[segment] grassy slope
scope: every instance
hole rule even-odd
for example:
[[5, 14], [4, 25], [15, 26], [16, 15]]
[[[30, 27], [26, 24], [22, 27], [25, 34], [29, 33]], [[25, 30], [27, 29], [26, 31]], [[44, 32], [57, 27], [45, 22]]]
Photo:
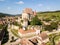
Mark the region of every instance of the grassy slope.
[[37, 13], [38, 17], [39, 17], [42, 18], [40, 17], [45, 18], [49, 18], [54, 19], [52, 18], [59, 19], [60, 19], [60, 11], [54, 11], [50, 12], [39, 12]]

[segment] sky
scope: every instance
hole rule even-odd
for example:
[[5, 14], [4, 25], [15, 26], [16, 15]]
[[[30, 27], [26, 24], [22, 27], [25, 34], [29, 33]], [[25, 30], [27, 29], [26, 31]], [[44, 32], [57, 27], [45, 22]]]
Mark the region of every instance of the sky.
[[0, 0], [0, 12], [4, 13], [13, 14], [21, 14], [23, 9], [26, 8], [32, 8], [33, 12], [35, 9], [37, 12], [42, 11], [51, 11], [60, 10], [60, 0]]

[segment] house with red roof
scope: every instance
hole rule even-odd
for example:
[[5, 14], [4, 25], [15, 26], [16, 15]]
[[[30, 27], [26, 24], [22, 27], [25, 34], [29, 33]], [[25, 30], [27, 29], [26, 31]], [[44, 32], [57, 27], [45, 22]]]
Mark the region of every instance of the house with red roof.
[[24, 29], [26, 30], [22, 29], [19, 29], [21, 30], [18, 30], [18, 33], [20, 37], [26, 37], [35, 36], [36, 34], [36, 30], [28, 29], [29, 30]]

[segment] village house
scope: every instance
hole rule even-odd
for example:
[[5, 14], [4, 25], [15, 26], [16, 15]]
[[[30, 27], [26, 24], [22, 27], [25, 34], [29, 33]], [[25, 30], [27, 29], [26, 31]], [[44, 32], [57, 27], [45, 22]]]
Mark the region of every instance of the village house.
[[25, 29], [22, 29], [18, 30], [18, 33], [20, 37], [24, 37], [35, 36], [36, 34], [36, 30], [31, 30], [33, 29], [25, 30], [27, 29], [23, 30]]
[[37, 39], [38, 39], [39, 44], [46, 43], [50, 40], [49, 39], [47, 33], [44, 33], [44, 32], [40, 34]]
[[3, 21], [0, 21], [1, 26], [3, 23]]
[[31, 36], [35, 36], [39, 34], [40, 34], [40, 29], [39, 28], [35, 29], [37, 28], [33, 29], [35, 28], [30, 29], [22, 28], [24, 29], [19, 29], [18, 32], [18, 34], [22, 37], [28, 36], [27, 37]]
[[60, 43], [59, 41], [57, 45], [60, 45]]
[[23, 45], [35, 45], [28, 40], [29, 39], [24, 38], [22, 39], [21, 40], [20, 44]]
[[[21, 45], [25, 45], [25, 44], [28, 45], [28, 42], [30, 42], [29, 45], [32, 44], [34, 45], [34, 44], [37, 44], [37, 45], [46, 45], [47, 42], [49, 41], [48, 35], [46, 33], [42, 33], [41, 34], [29, 39], [28, 38], [22, 38], [20, 43]], [[27, 41], [28, 41], [28, 42]]]

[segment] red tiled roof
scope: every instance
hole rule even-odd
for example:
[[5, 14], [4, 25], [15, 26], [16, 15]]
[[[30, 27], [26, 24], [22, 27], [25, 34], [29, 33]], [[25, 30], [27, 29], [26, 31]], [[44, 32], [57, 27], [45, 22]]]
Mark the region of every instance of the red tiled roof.
[[43, 40], [47, 38], [49, 36], [45, 33], [42, 33], [39, 35]]
[[25, 38], [21, 39], [21, 40], [20, 44], [23, 45], [33, 45], [30, 41]]
[[42, 45], [46, 45], [47, 44], [43, 42]]
[[25, 8], [23, 11], [24, 13], [33, 14], [33, 12], [31, 8]]
[[60, 45], [60, 41], [59, 43], [56, 45]]
[[18, 31], [23, 34], [34, 32], [36, 32], [36, 30], [30, 30], [32, 29], [28, 30], [25, 30], [22, 29], [18, 30]]
[[37, 38], [32, 38], [34, 39], [31, 39], [32, 42], [37, 43]]

